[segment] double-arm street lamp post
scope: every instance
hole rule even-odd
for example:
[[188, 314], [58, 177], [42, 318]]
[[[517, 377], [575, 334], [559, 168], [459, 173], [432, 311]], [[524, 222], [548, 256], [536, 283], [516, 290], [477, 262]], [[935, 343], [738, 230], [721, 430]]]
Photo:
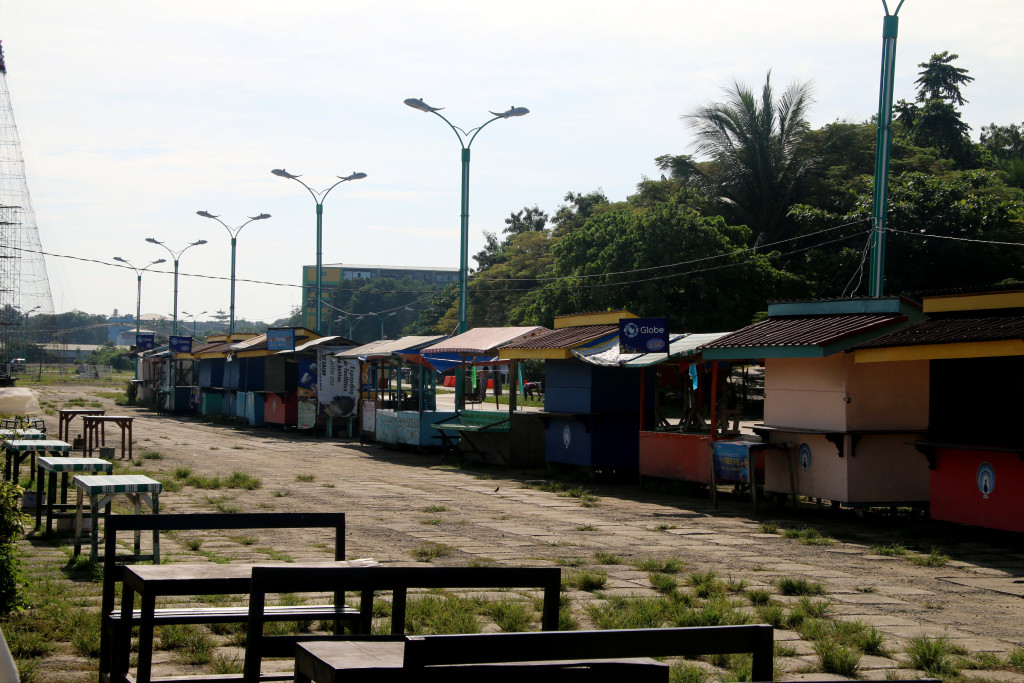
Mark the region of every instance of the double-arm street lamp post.
[[294, 180], [300, 184], [311, 194], [316, 204], [316, 294], [314, 331], [319, 334], [322, 322], [321, 318], [322, 294], [322, 227], [323, 203], [330, 191], [343, 182], [367, 178], [367, 173], [355, 172], [345, 177], [338, 176], [339, 180], [325, 190], [321, 191], [314, 190], [301, 180], [299, 175], [292, 174], [283, 169], [273, 169], [271, 173], [279, 177]]
[[172, 328], [172, 335], [177, 335], [177, 317], [178, 307], [177, 303], [178, 297], [178, 276], [179, 262], [181, 255], [191, 247], [207, 244], [207, 240], [198, 240], [187, 245], [176, 253], [164, 243], [154, 238], [148, 237], [144, 241], [163, 247], [173, 257], [174, 271], [173, 319]]
[[185, 311], [181, 311], [183, 316], [191, 318], [193, 324], [192, 337], [195, 338], [196, 336], [197, 321], [198, 317], [207, 313], [207, 311], [203, 311], [194, 315]]
[[462, 173], [461, 192], [460, 258], [459, 289], [458, 333], [467, 332], [468, 298], [468, 241], [470, 148], [475, 138], [484, 127], [499, 119], [523, 116], [530, 112], [526, 107], [513, 107], [502, 113], [490, 112], [493, 117], [481, 125], [467, 131], [454, 125], [444, 116], [439, 113], [439, 108], [428, 105], [422, 99], [411, 98], [404, 100], [405, 104], [417, 110], [436, 115], [450, 127], [458, 138], [461, 148]]
[[[153, 261], [141, 269], [136, 267], [124, 258], [115, 256], [113, 260], [124, 264], [131, 269], [137, 274], [137, 300], [136, 323], [136, 337], [140, 332], [141, 308], [141, 292], [142, 274], [152, 266], [165, 263], [166, 259], [158, 259]], [[138, 379], [138, 360], [136, 360], [135, 379]]]
[[237, 236], [245, 226], [254, 221], [267, 219], [272, 216], [266, 213], [262, 213], [255, 217], [250, 217], [246, 222], [239, 226], [233, 228], [229, 226], [217, 216], [207, 211], [196, 211], [197, 215], [215, 220], [221, 224], [228, 232], [231, 239], [231, 261], [230, 294], [229, 323], [228, 334], [233, 333], [235, 316], [235, 292], [236, 270], [236, 246]]
[[385, 339], [384, 328], [384, 320], [389, 317], [397, 315], [397, 312], [390, 312], [385, 315], [381, 315], [380, 313], [371, 312], [366, 315], [372, 315], [378, 318], [380, 323], [381, 329], [380, 339]]
[[[444, 121], [456, 135], [460, 143], [462, 168], [461, 185], [460, 261], [459, 280], [458, 334], [466, 333], [468, 325], [468, 243], [470, 147], [481, 130], [495, 120], [523, 116], [530, 112], [526, 107], [513, 107], [501, 113], [489, 112], [494, 116], [479, 126], [466, 131], [454, 125], [444, 116], [439, 113], [439, 108], [433, 107], [425, 103], [422, 98], [410, 98], [403, 101], [407, 105], [422, 112], [434, 114]], [[464, 406], [464, 390], [461, 371], [460, 377], [456, 385], [456, 408]]]

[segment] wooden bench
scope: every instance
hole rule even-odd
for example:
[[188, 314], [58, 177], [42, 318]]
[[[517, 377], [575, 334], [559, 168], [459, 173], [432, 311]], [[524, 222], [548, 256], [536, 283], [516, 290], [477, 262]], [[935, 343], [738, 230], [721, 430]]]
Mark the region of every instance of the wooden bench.
[[[128, 652], [114, 651], [126, 619], [114, 602], [118, 583], [124, 580], [125, 566], [119, 562], [129, 557], [117, 555], [117, 532], [133, 532], [202, 531], [214, 529], [298, 529], [329, 528], [334, 530], [334, 560], [345, 560], [345, 513], [236, 513], [231, 514], [191, 514], [113, 515], [108, 518], [105, 528], [101, 609], [100, 683], [122, 680], [126, 673]], [[247, 606], [173, 607], [155, 609], [153, 625], [185, 624], [244, 623], [248, 618], [249, 610]], [[333, 605], [303, 605], [270, 611], [266, 620], [339, 619], [339, 610]], [[239, 575], [240, 589], [232, 592], [246, 593], [251, 576], [249, 565]], [[343, 608], [344, 624], [354, 627], [359, 621], [355, 610]], [[141, 623], [141, 610], [132, 610], [131, 627]], [[207, 594], [213, 588], [196, 583], [196, 594]], [[334, 596], [338, 605], [342, 605], [343, 593]], [[212, 568], [233, 566], [212, 564]]]
[[[438, 430], [441, 436], [445, 456], [454, 452], [458, 443], [457, 437], [450, 434], [446, 434], [445, 430], [459, 432], [460, 438], [465, 433], [496, 433], [511, 432], [511, 416], [505, 411], [472, 411], [462, 410], [456, 415], [432, 424], [432, 427]], [[467, 445], [473, 446], [467, 437]]]
[[[392, 642], [339, 643], [300, 645], [296, 655], [296, 683], [347, 681], [413, 681], [432, 680], [434, 672], [429, 668], [444, 667], [445, 681], [483, 680], [481, 666], [494, 666], [487, 675], [487, 681], [529, 678], [533, 683], [564, 680], [560, 668], [572, 663], [584, 664], [592, 660], [624, 660], [649, 657], [693, 657], [710, 654], [752, 653], [752, 681], [771, 681], [773, 676], [773, 627], [768, 624], [653, 629], [406, 636], [403, 648]], [[605, 680], [606, 673], [597, 668], [594, 673], [578, 680]], [[534, 665], [523, 670], [518, 667], [526, 661]], [[555, 666], [533, 668], [544, 663]]]
[[[391, 636], [404, 635], [408, 592], [410, 588], [540, 588], [543, 592], [541, 627], [545, 632], [558, 629], [561, 570], [557, 567], [365, 567], [343, 568], [295, 567], [283, 566], [254, 566], [252, 573], [244, 681], [256, 683], [261, 678], [261, 658], [269, 656], [294, 656], [296, 642], [317, 639], [310, 636], [264, 636], [263, 624], [275, 608], [266, 606], [266, 594], [339, 591], [343, 585], [347, 589], [361, 591], [360, 622], [355, 632], [362, 634], [370, 634], [374, 592], [379, 591], [392, 591]], [[319, 639], [338, 640], [331, 635]]]

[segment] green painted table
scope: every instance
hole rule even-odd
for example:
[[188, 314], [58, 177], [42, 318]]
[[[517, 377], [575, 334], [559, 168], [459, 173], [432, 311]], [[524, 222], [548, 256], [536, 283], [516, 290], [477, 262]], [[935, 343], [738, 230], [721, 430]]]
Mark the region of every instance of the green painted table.
[[[39, 530], [41, 526], [43, 507], [43, 493], [46, 488], [46, 533], [51, 532], [53, 518], [72, 518], [76, 515], [63, 511], [75, 509], [76, 505], [67, 503], [67, 493], [70, 473], [93, 473], [111, 474], [113, 469], [112, 463], [96, 458], [58, 457], [42, 457], [37, 458], [36, 518], [35, 529]], [[57, 482], [60, 478], [60, 502], [57, 502]]]
[[[78, 556], [81, 550], [82, 523], [86, 496], [88, 498], [92, 521], [91, 536], [91, 551], [90, 556], [93, 562], [98, 562], [98, 525], [100, 508], [104, 508], [104, 519], [111, 514], [111, 501], [118, 495], [124, 495], [133, 503], [135, 514], [141, 514], [143, 502], [151, 509], [154, 514], [159, 513], [159, 495], [162, 489], [162, 483], [143, 475], [79, 475], [74, 478], [74, 485], [77, 490], [74, 555]], [[153, 530], [153, 561], [159, 564], [159, 531]], [[136, 557], [141, 556], [141, 533], [136, 531], [134, 542], [134, 553]]]
[[20, 464], [27, 459], [31, 459], [31, 481], [35, 481], [35, 472], [34, 463], [36, 454], [52, 454], [57, 455], [69, 453], [72, 449], [72, 445], [60, 440], [40, 439], [28, 439], [24, 440], [8, 440], [2, 444], [5, 451], [5, 466], [4, 475], [6, 480], [17, 482], [20, 474]]
[[46, 438], [46, 432], [32, 428], [25, 429], [0, 429], [0, 438], [11, 440], [40, 440]]

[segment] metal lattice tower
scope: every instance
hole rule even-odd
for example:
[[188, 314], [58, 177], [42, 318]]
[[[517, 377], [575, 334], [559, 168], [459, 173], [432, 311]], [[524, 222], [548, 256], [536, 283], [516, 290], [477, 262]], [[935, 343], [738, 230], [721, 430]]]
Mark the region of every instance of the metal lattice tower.
[[6, 68], [2, 48], [0, 44], [0, 361], [6, 362], [24, 351], [24, 326], [27, 312], [37, 314], [53, 314], [52, 298], [38, 230], [26, 179], [21, 147], [6, 81]]

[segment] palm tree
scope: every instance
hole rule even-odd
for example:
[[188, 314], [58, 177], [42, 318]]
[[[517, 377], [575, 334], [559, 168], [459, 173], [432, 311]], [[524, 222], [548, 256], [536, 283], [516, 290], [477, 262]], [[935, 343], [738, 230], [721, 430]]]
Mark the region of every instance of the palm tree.
[[733, 218], [751, 227], [758, 243], [782, 237], [788, 228], [786, 217], [799, 182], [811, 168], [815, 157], [800, 146], [809, 127], [805, 116], [812, 101], [810, 83], [794, 82], [778, 97], [773, 90], [769, 71], [759, 99], [747, 85], [734, 80], [731, 86], [724, 88], [727, 100], [700, 107], [690, 114], [681, 116], [697, 135], [693, 146], [696, 156], [706, 158], [705, 163], [691, 161], [688, 157], [674, 157], [673, 172], [678, 175], [688, 175], [691, 180], [727, 207]]

